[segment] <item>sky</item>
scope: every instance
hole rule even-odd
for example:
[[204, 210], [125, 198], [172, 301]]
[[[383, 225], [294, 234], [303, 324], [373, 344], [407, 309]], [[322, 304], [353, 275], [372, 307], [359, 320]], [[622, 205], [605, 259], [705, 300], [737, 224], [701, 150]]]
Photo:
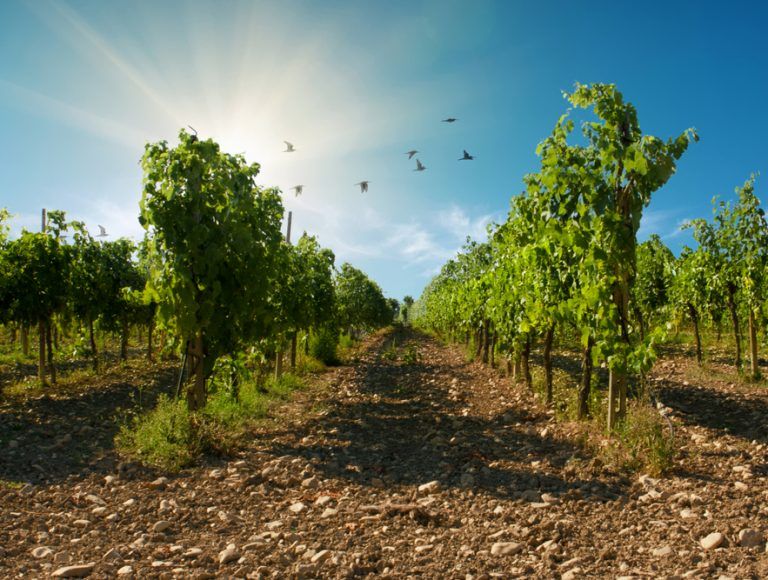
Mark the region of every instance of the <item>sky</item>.
[[[94, 234], [102, 223], [112, 238], [143, 236], [137, 218], [143, 178], [138, 162], [148, 141], [176, 142], [179, 129], [188, 126], [262, 166], [258, 184], [282, 188], [286, 209], [293, 212], [294, 236], [306, 231], [335, 252], [338, 266], [345, 260], [369, 273], [390, 297], [417, 296], [443, 263], [458, 251], [468, 235], [483, 240], [488, 223], [504, 221], [511, 196], [521, 193], [524, 174], [538, 170], [535, 148], [568, 108], [561, 94], [576, 83], [613, 82], [637, 108], [642, 131], [666, 139], [694, 126], [701, 138], [680, 161], [677, 174], [655, 195], [643, 218], [639, 238], [656, 233], [676, 252], [693, 240], [680, 226], [691, 217], [710, 217], [712, 196], [730, 199], [752, 172], [768, 171], [768, 65], [768, 8], [759, 2], [588, 2], [462, 0], [310, 1], [0, 0], [0, 203], [14, 214], [13, 230], [39, 228], [41, 208], [66, 210], [68, 218], [84, 220]], [[427, 169], [419, 173], [405, 153], [413, 148]], [[768, 194], [765, 175], [756, 182], [759, 197]], [[370, 180], [369, 192], [362, 194], [354, 183]], [[284, 153], [284, 139], [294, 143], [296, 152]], [[476, 159], [458, 162], [464, 148]], [[289, 188], [305, 185], [299, 198]]]

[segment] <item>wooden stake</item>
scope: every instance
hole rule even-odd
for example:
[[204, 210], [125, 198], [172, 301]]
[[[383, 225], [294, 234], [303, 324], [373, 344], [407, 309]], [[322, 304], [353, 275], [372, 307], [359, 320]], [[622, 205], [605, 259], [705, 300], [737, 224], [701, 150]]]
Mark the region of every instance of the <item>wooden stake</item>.
[[[276, 353], [275, 370], [275, 379], [278, 380], [281, 378], [283, 371], [283, 356], [282, 345], [279, 345]], [[292, 221], [292, 211], [289, 210], [287, 220], [287, 230], [285, 240], [290, 245]], [[291, 341], [291, 352], [290, 356], [292, 365], [294, 369], [296, 356], [295, 349], [295, 341]]]

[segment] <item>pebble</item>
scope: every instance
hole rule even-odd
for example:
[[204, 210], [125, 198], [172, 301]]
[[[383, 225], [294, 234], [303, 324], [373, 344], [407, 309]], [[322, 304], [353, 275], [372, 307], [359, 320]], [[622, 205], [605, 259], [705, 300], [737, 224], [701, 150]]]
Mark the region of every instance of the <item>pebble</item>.
[[761, 546], [765, 540], [763, 534], [758, 530], [747, 528], [740, 531], [738, 535], [739, 545], [743, 547], [752, 548]]
[[53, 554], [53, 550], [51, 548], [44, 546], [33, 548], [32, 552], [32, 556], [37, 559], [42, 559], [47, 557]]
[[283, 524], [282, 520], [277, 520], [266, 523], [265, 526], [268, 530], [275, 530], [283, 526]]
[[701, 546], [706, 550], [710, 550], [715, 549], [721, 546], [725, 541], [725, 536], [718, 532], [714, 532], [701, 539], [700, 542]]
[[152, 530], [156, 533], [160, 533], [164, 532], [169, 529], [172, 525], [170, 521], [164, 520], [160, 520], [153, 525]]
[[581, 574], [583, 570], [579, 567], [575, 567], [570, 570], [566, 571], [562, 576], [562, 580], [573, 580]]
[[196, 558], [203, 553], [203, 549], [196, 547], [192, 547], [187, 550], [182, 554], [182, 558], [192, 559]]
[[306, 509], [306, 505], [302, 502], [298, 502], [293, 504], [288, 508], [292, 513], [296, 513], [296, 514], [300, 513]]
[[122, 576], [129, 575], [133, 574], [133, 569], [129, 564], [118, 569], [117, 574], [118, 576]]
[[441, 487], [439, 481], [434, 480], [427, 483], [423, 484], [418, 487], [418, 493], [424, 495], [439, 492]]
[[89, 563], [87, 564], [82, 564], [62, 567], [53, 572], [52, 577], [70, 578], [80, 578], [89, 576], [92, 573], [95, 563]]
[[220, 564], [223, 565], [239, 559], [240, 555], [237, 550], [235, 544], [229, 544], [226, 549], [220, 552], [218, 558]]
[[112, 548], [106, 552], [102, 558], [102, 560], [118, 560], [122, 559], [122, 555], [116, 548]]
[[522, 550], [522, 545], [518, 543], [514, 542], [497, 542], [492, 545], [491, 550], [491, 554], [495, 556], [502, 556], [506, 555], [515, 554]]
[[301, 486], [308, 489], [315, 489], [319, 487], [319, 483], [318, 478], [314, 476], [305, 479], [301, 482]]
[[338, 510], [333, 508], [326, 508], [320, 517], [323, 519], [335, 516], [338, 514]]
[[324, 506], [332, 501], [332, 497], [325, 495], [324, 496], [320, 496], [316, 499], [314, 503], [315, 505], [320, 507]]
[[330, 558], [331, 554], [330, 550], [321, 550], [314, 554], [311, 558], [311, 563], [317, 563], [322, 562]]
[[653, 550], [653, 555], [657, 557], [665, 557], [670, 555], [674, 553], [673, 552], [672, 548], [668, 546], [663, 546], [665, 547], [658, 548]]
[[169, 480], [165, 477], [159, 477], [150, 483], [150, 487], [154, 489], [161, 490], [165, 488]]

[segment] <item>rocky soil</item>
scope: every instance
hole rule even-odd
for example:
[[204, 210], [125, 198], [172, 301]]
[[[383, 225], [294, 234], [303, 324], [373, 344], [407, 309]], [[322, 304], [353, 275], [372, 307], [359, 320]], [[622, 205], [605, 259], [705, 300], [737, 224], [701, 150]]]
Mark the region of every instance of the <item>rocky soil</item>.
[[[415, 577], [432, 578], [768, 578], [766, 538], [768, 531], [768, 397], [757, 387], [740, 387], [697, 370], [687, 359], [675, 358], [660, 362], [653, 378], [683, 448], [678, 468], [664, 480], [618, 474], [585, 455], [572, 439], [573, 426], [555, 423], [552, 414], [494, 370], [465, 362], [462, 352], [410, 333], [398, 350], [419, 354], [392, 360], [391, 335], [369, 338], [354, 364], [330, 370], [256, 431], [239, 456], [173, 475], [152, 472], [133, 464], [118, 464], [107, 450], [98, 461], [88, 461], [89, 432], [75, 429], [71, 420], [49, 420], [44, 460], [31, 468], [27, 456], [6, 447], [0, 451], [0, 471], [4, 476], [29, 470], [24, 488], [0, 487], [0, 577], [291, 578]], [[70, 457], [78, 470], [58, 467], [62, 457]], [[47, 474], [47, 457], [54, 455], [55, 474]]]

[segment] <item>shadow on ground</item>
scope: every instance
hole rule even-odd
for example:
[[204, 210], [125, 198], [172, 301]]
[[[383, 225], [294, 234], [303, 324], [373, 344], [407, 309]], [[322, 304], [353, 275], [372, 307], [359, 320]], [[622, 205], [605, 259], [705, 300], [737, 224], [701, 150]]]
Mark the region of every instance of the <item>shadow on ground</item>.
[[[609, 482], [605, 478], [581, 479], [564, 476], [567, 460], [580, 456], [580, 450], [574, 445], [541, 435], [547, 416], [531, 416], [524, 410], [509, 408], [490, 418], [464, 413], [470, 402], [460, 385], [474, 381], [479, 384], [489, 379], [468, 363], [435, 364], [424, 360], [406, 365], [384, 360], [381, 353], [391, 344], [391, 340], [382, 344], [373, 358], [358, 370], [355, 380], [363, 397], [336, 400], [328, 412], [300, 426], [295, 445], [272, 443], [269, 451], [277, 456], [294, 456], [316, 461], [316, 467], [325, 477], [346, 480], [362, 485], [413, 486], [434, 480], [449, 488], [469, 487], [502, 498], [516, 498], [525, 490], [562, 493], [577, 489], [582, 498], [603, 501], [618, 498], [625, 493], [627, 482], [619, 477]], [[430, 337], [418, 336], [418, 344], [434, 344]], [[532, 465], [536, 460], [551, 466], [545, 471]], [[451, 382], [453, 378], [458, 379], [452, 394]]]
[[[99, 377], [93, 379], [105, 384], [74, 392], [51, 387], [49, 393], [23, 400], [3, 401], [0, 407], [0, 480], [41, 484], [58, 482], [72, 475], [85, 475], [89, 472], [115, 472], [114, 439], [126, 410], [141, 405], [144, 409], [155, 405], [158, 394], [172, 391], [175, 373], [169, 366], [147, 369], [134, 375], [130, 382]], [[124, 376], [127, 371], [119, 370], [116, 374]]]
[[659, 392], [662, 402], [676, 411], [685, 422], [712, 429], [725, 431], [735, 436], [768, 444], [768, 396], [764, 395], [722, 391], [707, 387], [697, 387], [672, 381], [665, 381]]

